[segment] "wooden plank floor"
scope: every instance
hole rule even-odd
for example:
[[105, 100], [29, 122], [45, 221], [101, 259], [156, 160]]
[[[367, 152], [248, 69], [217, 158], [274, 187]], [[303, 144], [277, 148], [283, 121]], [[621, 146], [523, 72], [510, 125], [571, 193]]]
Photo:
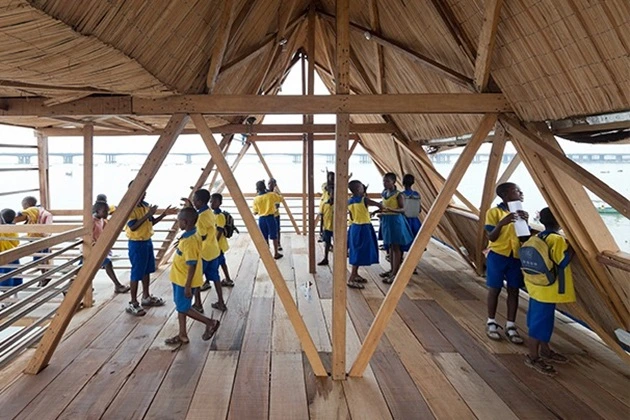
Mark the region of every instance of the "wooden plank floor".
[[[47, 368], [37, 376], [22, 375], [21, 370], [32, 355], [32, 349], [0, 371], [0, 419], [52, 418], [163, 419], [388, 419], [488, 419], [627, 418], [630, 411], [630, 369], [592, 334], [565, 317], [559, 315], [553, 344], [572, 359], [570, 364], [558, 366], [559, 376], [547, 379], [524, 365], [525, 348], [502, 342], [489, 342], [485, 337], [485, 291], [482, 280], [455, 254], [440, 244], [432, 243], [412, 279], [363, 378], [353, 378], [340, 382], [314, 377], [282, 305], [276, 297], [271, 282], [247, 236], [239, 234], [226, 257], [237, 286], [223, 291], [229, 310], [224, 313], [208, 310], [216, 298], [214, 289], [204, 294], [207, 312], [223, 324], [211, 342], [201, 342], [202, 326], [189, 321], [190, 344], [174, 351], [163, 344], [163, 340], [177, 331], [177, 317], [172, 304], [150, 310], [145, 318], [132, 318], [123, 312], [126, 296], [97, 295], [97, 307], [79, 312]], [[326, 366], [330, 366], [331, 285], [332, 277], [329, 267], [318, 267], [317, 276], [309, 275], [305, 237], [284, 234], [285, 257], [277, 262]], [[361, 271], [368, 283], [363, 291], [348, 289], [347, 334], [347, 360], [351, 364], [389, 287], [380, 281], [379, 273], [389, 265], [384, 262]], [[151, 292], [169, 297], [168, 269], [156, 276]], [[524, 329], [526, 298], [521, 299], [518, 323]], [[506, 302], [502, 295], [501, 311]]]

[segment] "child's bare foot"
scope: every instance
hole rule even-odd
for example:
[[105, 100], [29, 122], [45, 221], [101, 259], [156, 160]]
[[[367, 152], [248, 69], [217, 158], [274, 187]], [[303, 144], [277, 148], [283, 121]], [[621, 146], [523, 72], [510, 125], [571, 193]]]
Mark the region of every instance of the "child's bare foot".
[[202, 336], [202, 340], [206, 341], [210, 340], [218, 329], [220, 325], [220, 323], [218, 320], [214, 320], [214, 321], [206, 326], [206, 329]]

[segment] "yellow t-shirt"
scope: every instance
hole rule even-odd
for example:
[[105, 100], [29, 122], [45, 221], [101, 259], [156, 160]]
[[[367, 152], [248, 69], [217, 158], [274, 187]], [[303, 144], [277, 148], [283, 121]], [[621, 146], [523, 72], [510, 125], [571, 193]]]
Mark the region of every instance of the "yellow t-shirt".
[[334, 205], [330, 204], [329, 200], [323, 204], [323, 210], [322, 214], [323, 220], [323, 229], [329, 231], [333, 231], [334, 219], [333, 214], [334, 216]]
[[109, 215], [111, 215], [116, 211], [117, 207], [114, 205], [109, 205], [109, 212], [108, 210]]
[[184, 232], [178, 241], [176, 248], [172, 266], [170, 272], [169, 277], [172, 282], [185, 288], [187, 279], [189, 266], [195, 265], [195, 272], [191, 284], [191, 288], [199, 287], [203, 285], [202, 263], [201, 258], [202, 240], [196, 229], [190, 231]]
[[201, 255], [202, 259], [206, 261], [212, 261], [220, 255], [219, 245], [216, 238], [216, 221], [214, 213], [206, 206], [198, 211], [198, 219], [196, 225], [197, 231], [203, 241]]
[[322, 194], [320, 200], [319, 209], [319, 213], [323, 215], [324, 209], [324, 205], [329, 201], [330, 197], [330, 195], [327, 188], [328, 184], [323, 182], [322, 187]]
[[[526, 287], [530, 297], [540, 302], [551, 303], [570, 303], [576, 301], [574, 286], [568, 251], [568, 245], [564, 237], [555, 233], [549, 233], [545, 240], [549, 247], [551, 260], [555, 263], [558, 271], [558, 278], [555, 283], [549, 286], [536, 285], [525, 281]], [[560, 288], [562, 284], [562, 278], [564, 281], [564, 293], [560, 293]], [[528, 276], [525, 276], [526, 281]]]
[[[40, 210], [38, 206], [34, 206], [23, 210], [17, 214], [26, 216], [26, 224], [38, 224], [39, 220]], [[47, 236], [46, 234], [36, 233], [28, 233], [26, 237], [43, 237]]]
[[260, 216], [274, 215], [276, 211], [276, 204], [281, 202], [281, 198], [280, 195], [274, 192], [268, 192], [261, 194], [257, 195], [254, 199], [252, 208], [254, 213], [256, 213]]
[[[519, 258], [520, 241], [515, 232], [514, 224], [510, 222], [510, 224], [503, 226], [499, 235], [496, 241], [490, 241], [488, 246], [491, 251], [504, 256], [512, 256], [515, 258]], [[499, 205], [488, 210], [486, 214], [485, 223], [485, 230], [488, 232], [492, 231], [498, 224], [500, 220], [507, 216], [510, 212], [504, 204], [500, 203]]]
[[[17, 240], [0, 240], [0, 252], [2, 252], [15, 248], [19, 245], [19, 241]], [[8, 238], [15, 238], [19, 237], [17, 232], [12, 232], [14, 233], [0, 233], [0, 236]]]
[[153, 235], [153, 218], [147, 219], [136, 231], [132, 231], [130, 228], [135, 222], [143, 217], [149, 210], [150, 205], [143, 201], [132, 210], [125, 228], [126, 234], [129, 240], [136, 241], [145, 241], [150, 239]]
[[223, 232], [220, 239], [218, 240], [218, 244], [221, 252], [225, 253], [229, 248], [228, 238], [226, 238], [224, 229], [226, 224], [226, 216], [222, 213], [220, 209], [216, 209], [214, 212], [216, 223], [217, 230]]
[[349, 199], [348, 203], [349, 213], [350, 211], [351, 224], [371, 224], [370, 214], [365, 204], [364, 197], [360, 196], [353, 196]]

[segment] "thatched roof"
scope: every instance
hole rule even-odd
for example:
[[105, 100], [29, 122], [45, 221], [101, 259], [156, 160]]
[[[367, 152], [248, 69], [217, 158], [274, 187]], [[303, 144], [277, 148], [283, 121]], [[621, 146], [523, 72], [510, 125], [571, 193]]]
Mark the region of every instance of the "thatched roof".
[[[129, 95], [147, 97], [208, 92], [208, 72], [214, 59], [221, 64], [211, 93], [226, 94], [274, 93], [293, 60], [294, 53], [306, 45], [308, 0], [160, 1], [128, 0], [124, 1], [0, 0], [0, 97], [44, 96], [52, 105], [91, 95]], [[567, 0], [525, 1], [506, 1], [502, 8], [491, 65], [491, 89], [503, 93], [523, 121], [554, 120], [630, 109], [630, 5], [626, 0], [602, 1]], [[483, 23], [483, 0], [380, 1], [358, 0], [351, 2], [351, 88], [356, 93], [447, 93], [468, 92], [473, 79], [476, 44]], [[444, 115], [397, 115], [392, 119], [411, 141], [470, 134], [480, 118], [476, 116]], [[316, 52], [317, 71], [332, 89], [334, 69], [334, 0], [317, 1]], [[70, 125], [66, 120], [1, 117], [1, 122], [37, 127]], [[413, 55], [434, 61], [465, 81], [455, 82], [428, 68]], [[363, 34], [366, 30], [394, 45], [381, 47]], [[166, 120], [136, 118], [158, 129]], [[130, 128], [126, 123], [114, 119], [109, 123]], [[231, 2], [231, 13], [222, 9]], [[355, 117], [356, 122], [375, 118]], [[215, 118], [215, 126], [227, 122]], [[228, 42], [223, 52], [220, 43]]]

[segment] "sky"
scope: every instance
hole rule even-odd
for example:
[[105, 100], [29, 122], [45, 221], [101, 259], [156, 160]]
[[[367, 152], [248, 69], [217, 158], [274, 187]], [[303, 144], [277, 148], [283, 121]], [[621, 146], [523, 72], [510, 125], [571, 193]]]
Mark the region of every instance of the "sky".
[[[129, 152], [148, 152], [157, 139], [157, 136], [131, 136], [127, 137], [97, 137], [94, 144], [94, 152], [124, 151]], [[630, 149], [630, 145], [596, 145], [576, 143], [561, 139], [557, 139], [566, 153], [599, 153], [603, 151], [609, 153], [627, 153]], [[31, 129], [0, 125], [0, 144], [35, 144], [35, 137]], [[78, 152], [82, 150], [82, 139], [78, 137], [54, 137], [49, 139], [49, 151], [54, 152]], [[179, 138], [173, 148], [172, 152], [182, 152], [205, 153], [207, 150], [198, 135], [184, 135]], [[301, 71], [299, 63], [290, 72], [279, 95], [298, 95], [302, 93], [301, 80]], [[261, 147], [261, 151], [270, 153], [277, 152], [302, 153], [302, 145], [298, 142], [265, 142]], [[264, 120], [263, 124], [302, 124], [302, 116], [296, 115], [269, 115]], [[315, 142], [315, 153], [334, 153], [334, 141]], [[316, 73], [315, 88], [315, 94], [320, 95], [330, 94]], [[322, 123], [335, 124], [335, 115], [315, 115], [315, 123]], [[489, 153], [492, 144], [485, 144], [480, 149], [480, 153]], [[506, 147], [506, 153], [514, 152], [513, 148], [509, 142]], [[229, 152], [236, 152], [240, 147], [237, 143]], [[363, 149], [359, 146], [356, 153], [364, 153]], [[457, 153], [459, 149], [449, 150], [449, 153]]]

